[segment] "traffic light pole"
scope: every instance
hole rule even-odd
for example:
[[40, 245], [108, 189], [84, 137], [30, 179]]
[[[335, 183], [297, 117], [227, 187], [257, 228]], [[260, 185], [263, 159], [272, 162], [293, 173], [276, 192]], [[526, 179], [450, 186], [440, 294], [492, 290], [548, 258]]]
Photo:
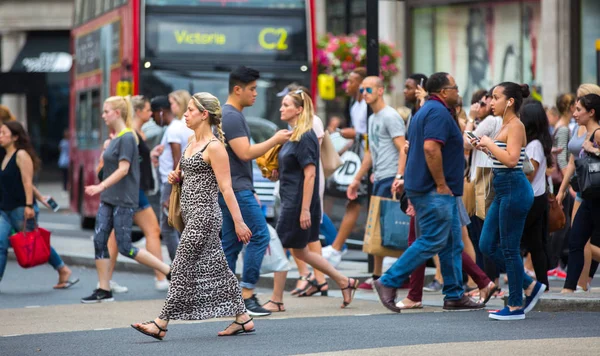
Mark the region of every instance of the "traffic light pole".
[[[366, 16], [367, 20], [366, 25], [366, 58], [367, 76], [379, 76], [379, 46], [378, 23], [378, 0], [365, 0], [366, 4]], [[372, 274], [374, 267], [374, 263], [373, 256], [369, 254], [368, 261], [368, 272]], [[368, 186], [368, 190], [367, 194], [369, 203], [372, 190], [372, 185], [370, 177], [372, 172], [370, 169], [369, 173]], [[369, 126], [368, 117], [372, 114], [372, 110], [368, 106], [367, 121], [367, 129]], [[367, 149], [370, 141], [369, 136], [370, 132], [367, 130]]]

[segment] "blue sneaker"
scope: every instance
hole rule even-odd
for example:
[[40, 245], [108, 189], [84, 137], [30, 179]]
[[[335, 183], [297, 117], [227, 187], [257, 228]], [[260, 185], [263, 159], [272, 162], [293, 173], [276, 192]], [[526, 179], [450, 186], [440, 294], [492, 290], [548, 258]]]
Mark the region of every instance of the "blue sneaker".
[[545, 291], [546, 289], [546, 285], [542, 283], [538, 282], [536, 282], [536, 284], [530, 296], [526, 296], [525, 305], [523, 309], [525, 314], [529, 312], [534, 308], [538, 301]]
[[525, 319], [525, 314], [523, 309], [519, 309], [512, 311], [511, 312], [508, 306], [500, 310], [489, 314], [489, 318], [497, 320], [521, 320]]

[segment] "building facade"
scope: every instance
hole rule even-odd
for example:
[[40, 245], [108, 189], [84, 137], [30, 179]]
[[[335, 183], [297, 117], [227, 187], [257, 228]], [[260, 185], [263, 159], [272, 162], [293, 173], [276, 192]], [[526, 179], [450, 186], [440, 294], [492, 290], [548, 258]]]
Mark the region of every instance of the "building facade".
[[45, 168], [55, 166], [58, 155], [58, 143], [63, 135], [63, 130], [68, 127], [69, 84], [72, 59], [70, 52], [70, 30], [72, 26], [73, 10], [73, 1], [65, 0], [16, 0], [0, 1], [0, 103], [9, 107], [17, 119], [25, 125], [42, 160]]
[[[510, 81], [529, 84], [545, 105], [554, 105], [557, 94], [575, 91], [579, 83], [596, 83], [598, 79], [598, 61], [596, 57], [596, 40], [600, 38], [600, 27], [597, 22], [600, 17], [600, 1], [592, 0], [407, 0], [403, 1], [379, 1], [379, 38], [394, 42], [403, 53], [399, 65], [402, 69], [394, 85], [399, 88], [409, 73], [429, 73], [444, 71], [454, 74], [466, 106], [469, 102], [471, 93], [480, 88], [490, 88], [495, 82]], [[322, 32], [355, 31], [365, 23], [365, 0], [325, 0], [326, 15], [325, 27], [318, 28]], [[404, 103], [401, 90], [397, 90], [391, 97], [391, 101], [395, 106]]]

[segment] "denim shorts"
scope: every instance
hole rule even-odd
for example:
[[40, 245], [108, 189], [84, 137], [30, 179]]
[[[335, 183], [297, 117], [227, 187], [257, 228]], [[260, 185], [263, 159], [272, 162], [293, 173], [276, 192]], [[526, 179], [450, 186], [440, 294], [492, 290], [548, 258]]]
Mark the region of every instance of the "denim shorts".
[[150, 207], [151, 207], [151, 205], [144, 191], [145, 190], [139, 189], [139, 200], [138, 207], [136, 210], [136, 212], [144, 210]]

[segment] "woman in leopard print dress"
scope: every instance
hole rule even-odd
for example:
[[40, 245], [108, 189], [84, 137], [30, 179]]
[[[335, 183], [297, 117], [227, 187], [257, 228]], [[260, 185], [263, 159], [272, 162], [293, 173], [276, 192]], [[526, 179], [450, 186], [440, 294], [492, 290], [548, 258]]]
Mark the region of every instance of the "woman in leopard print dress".
[[[184, 115], [187, 126], [194, 130], [194, 135], [184, 151], [180, 164], [181, 170], [177, 170], [168, 175], [169, 183], [176, 184], [183, 178], [180, 202], [182, 215], [185, 226], [172, 266], [171, 283], [165, 303], [159, 317], [152, 321], [132, 325], [136, 330], [160, 340], [165, 337], [169, 320], [201, 320], [219, 317], [236, 316], [236, 320], [226, 329], [219, 333], [220, 337], [255, 331], [253, 321], [247, 314], [237, 279], [228, 267], [219, 237], [222, 221], [222, 216], [217, 199], [219, 189], [223, 194], [228, 207], [236, 222], [236, 232], [240, 240], [248, 242], [251, 236], [251, 232], [244, 222], [231, 187], [228, 156], [222, 143], [221, 118], [221, 108], [217, 98], [208, 93], [196, 93], [192, 98]], [[217, 126], [221, 142], [215, 138], [212, 132], [212, 126]]]

